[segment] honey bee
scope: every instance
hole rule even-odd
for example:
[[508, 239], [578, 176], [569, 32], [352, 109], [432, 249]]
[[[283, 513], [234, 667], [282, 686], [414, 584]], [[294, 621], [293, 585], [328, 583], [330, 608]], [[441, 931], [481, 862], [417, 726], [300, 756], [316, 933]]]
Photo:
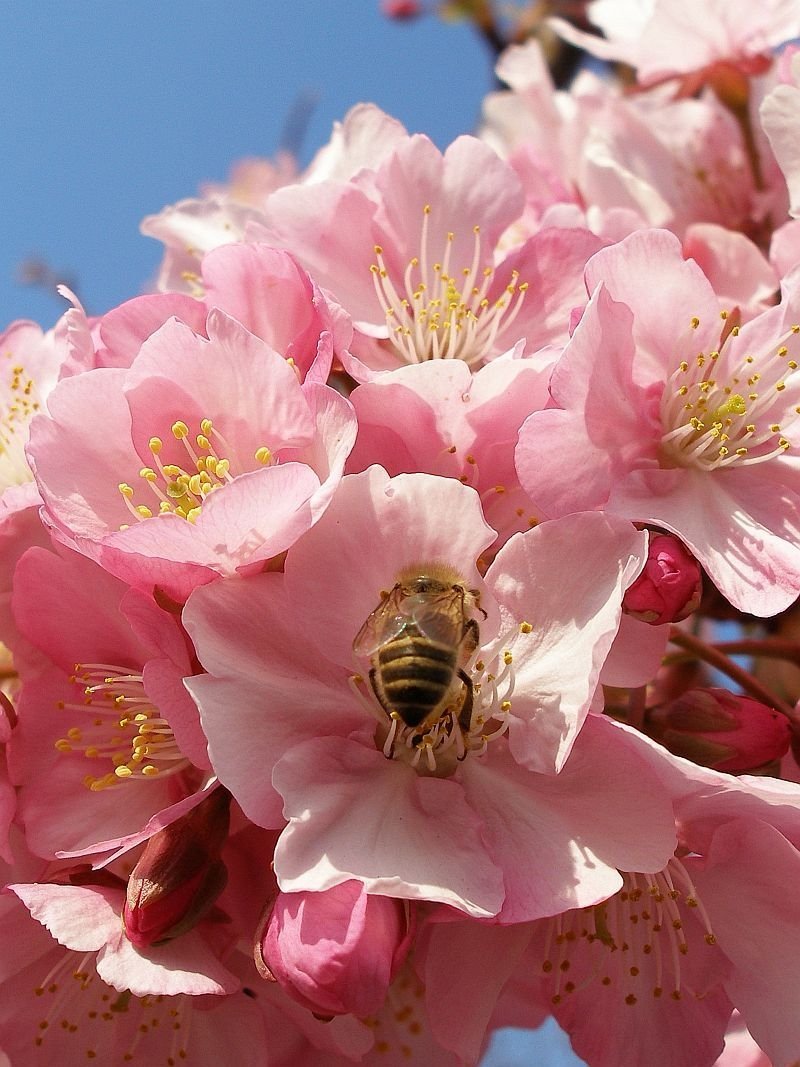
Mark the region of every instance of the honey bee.
[[378, 701], [389, 716], [394, 713], [409, 727], [423, 733], [425, 727], [431, 727], [449, 709], [456, 711], [459, 725], [464, 732], [469, 730], [473, 705], [473, 685], [464, 667], [479, 644], [479, 625], [472, 615], [474, 608], [487, 617], [479, 603], [479, 592], [464, 587], [456, 573], [440, 564], [421, 568], [410, 568], [400, 573], [396, 584], [367, 619], [352, 644], [356, 655], [369, 657], [372, 665], [369, 675], [370, 684]]

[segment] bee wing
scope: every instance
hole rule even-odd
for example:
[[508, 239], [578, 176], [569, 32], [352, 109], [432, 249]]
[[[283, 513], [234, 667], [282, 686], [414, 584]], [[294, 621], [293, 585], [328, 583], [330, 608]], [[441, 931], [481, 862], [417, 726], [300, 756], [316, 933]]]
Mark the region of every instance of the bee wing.
[[432, 597], [426, 593], [406, 598], [403, 606], [422, 635], [432, 640], [446, 644], [457, 644], [461, 637], [465, 622], [463, 592], [454, 588], [439, 596]]
[[409, 620], [409, 615], [400, 609], [398, 596], [400, 587], [395, 587], [388, 597], [370, 614], [353, 641], [353, 650], [356, 655], [369, 657], [400, 633]]

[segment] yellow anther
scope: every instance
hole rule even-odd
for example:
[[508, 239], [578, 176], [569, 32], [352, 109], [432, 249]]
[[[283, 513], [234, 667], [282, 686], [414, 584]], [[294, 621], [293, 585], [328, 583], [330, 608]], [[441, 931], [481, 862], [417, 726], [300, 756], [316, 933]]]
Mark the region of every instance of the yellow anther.
[[176, 440], [181, 440], [187, 437], [189, 433], [188, 425], [179, 420], [172, 424], [171, 431]]
[[149, 777], [154, 776], [158, 774], [158, 768], [152, 765], [148, 765], [142, 768], [142, 775]]
[[62, 753], [68, 753], [72, 751], [72, 746], [70, 742], [65, 738], [61, 738], [55, 742], [54, 746], [56, 750]]
[[193, 524], [196, 523], [197, 519], [201, 512], [201, 507], [196, 507], [187, 511], [186, 517], [187, 521]]
[[700, 319], [696, 316], [691, 319], [691, 327], [696, 330], [700, 324]]
[[519, 629], [521, 633], [526, 634], [531, 633], [533, 628], [531, 624], [526, 621], [520, 623]]
[[255, 457], [256, 461], [264, 465], [268, 465], [272, 457], [271, 450], [265, 446], [260, 446], [255, 452]]
[[128, 499], [132, 499], [134, 492], [131, 486], [126, 483], [121, 483], [117, 486], [121, 494]]
[[132, 776], [133, 772], [129, 766], [125, 765], [121, 765], [115, 768], [114, 773], [118, 778], [127, 778]]
[[135, 508], [138, 515], [144, 518], [150, 518], [153, 514], [150, 508], [145, 505], [140, 505]]
[[203, 434], [198, 434], [196, 437], [196, 443], [199, 448], [203, 450], [208, 450], [210, 447], [210, 443], [208, 437]]
[[142, 467], [139, 472], [139, 476], [149, 482], [153, 482], [157, 480], [157, 474], [152, 468], [148, 467]]
[[219, 477], [223, 477], [229, 471], [230, 463], [228, 459], [223, 459], [218, 461], [215, 472]]
[[158, 437], [151, 437], [148, 443], [148, 446], [151, 452], [156, 455], [160, 453], [162, 449], [163, 445], [162, 440]]

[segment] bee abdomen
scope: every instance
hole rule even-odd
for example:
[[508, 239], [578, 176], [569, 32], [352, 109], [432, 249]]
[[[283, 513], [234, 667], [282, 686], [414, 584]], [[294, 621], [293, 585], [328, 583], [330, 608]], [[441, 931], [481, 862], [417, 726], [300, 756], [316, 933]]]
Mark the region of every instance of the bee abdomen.
[[452, 648], [421, 638], [410, 636], [391, 641], [381, 649], [378, 657], [381, 685], [385, 700], [409, 726], [416, 726], [423, 722], [445, 699], [452, 685], [456, 666], [456, 655]]

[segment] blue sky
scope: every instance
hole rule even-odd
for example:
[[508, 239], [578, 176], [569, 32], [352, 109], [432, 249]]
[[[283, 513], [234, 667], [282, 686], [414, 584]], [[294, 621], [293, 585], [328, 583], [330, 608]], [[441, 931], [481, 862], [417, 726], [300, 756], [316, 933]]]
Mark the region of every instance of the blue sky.
[[472, 129], [491, 76], [487, 51], [468, 26], [445, 26], [433, 17], [411, 24], [392, 23], [379, 14], [377, 0], [293, 0], [289, 3], [195, 0], [139, 0], [133, 5], [114, 0], [40, 0], [28, 5], [5, 0], [0, 58], [1, 202], [4, 206], [0, 247], [0, 319], [31, 317], [49, 325], [59, 312], [60, 302], [14, 282], [21, 261], [40, 255], [59, 273], [76, 279], [88, 310], [98, 313], [136, 293], [156, 268], [160, 246], [137, 232], [142, 217], [196, 191], [199, 181], [225, 178], [232, 161], [250, 155], [270, 156], [276, 151], [289, 107], [300, 93], [314, 93], [318, 99], [307, 134], [307, 156], [328, 137], [332, 122], [359, 100], [372, 100], [398, 117], [412, 130], [428, 132], [440, 145]]
[[[138, 0], [134, 5], [115, 0], [39, 0], [29, 4], [4, 0], [0, 52], [0, 204], [0, 330], [17, 318], [30, 318], [50, 327], [66, 305], [52, 294], [17, 282], [20, 264], [39, 256], [64, 280], [75, 285], [90, 313], [99, 313], [139, 292], [156, 270], [161, 246], [137, 232], [142, 217], [195, 192], [201, 181], [225, 179], [232, 162], [246, 156], [270, 156], [276, 151], [290, 106], [303, 93], [317, 97], [307, 134], [304, 161], [327, 139], [332, 124], [359, 100], [373, 101], [402, 120], [410, 130], [428, 133], [441, 146], [475, 126], [482, 96], [493, 84], [488, 52], [467, 25], [444, 26], [434, 17], [407, 24], [390, 23], [378, 12], [378, 0], [292, 0], [288, 3], [196, 0]], [[486, 1067], [568, 1067], [580, 1063], [568, 1052], [567, 1040], [550, 1029], [528, 1038], [506, 1032], [496, 1039], [485, 1061]]]

